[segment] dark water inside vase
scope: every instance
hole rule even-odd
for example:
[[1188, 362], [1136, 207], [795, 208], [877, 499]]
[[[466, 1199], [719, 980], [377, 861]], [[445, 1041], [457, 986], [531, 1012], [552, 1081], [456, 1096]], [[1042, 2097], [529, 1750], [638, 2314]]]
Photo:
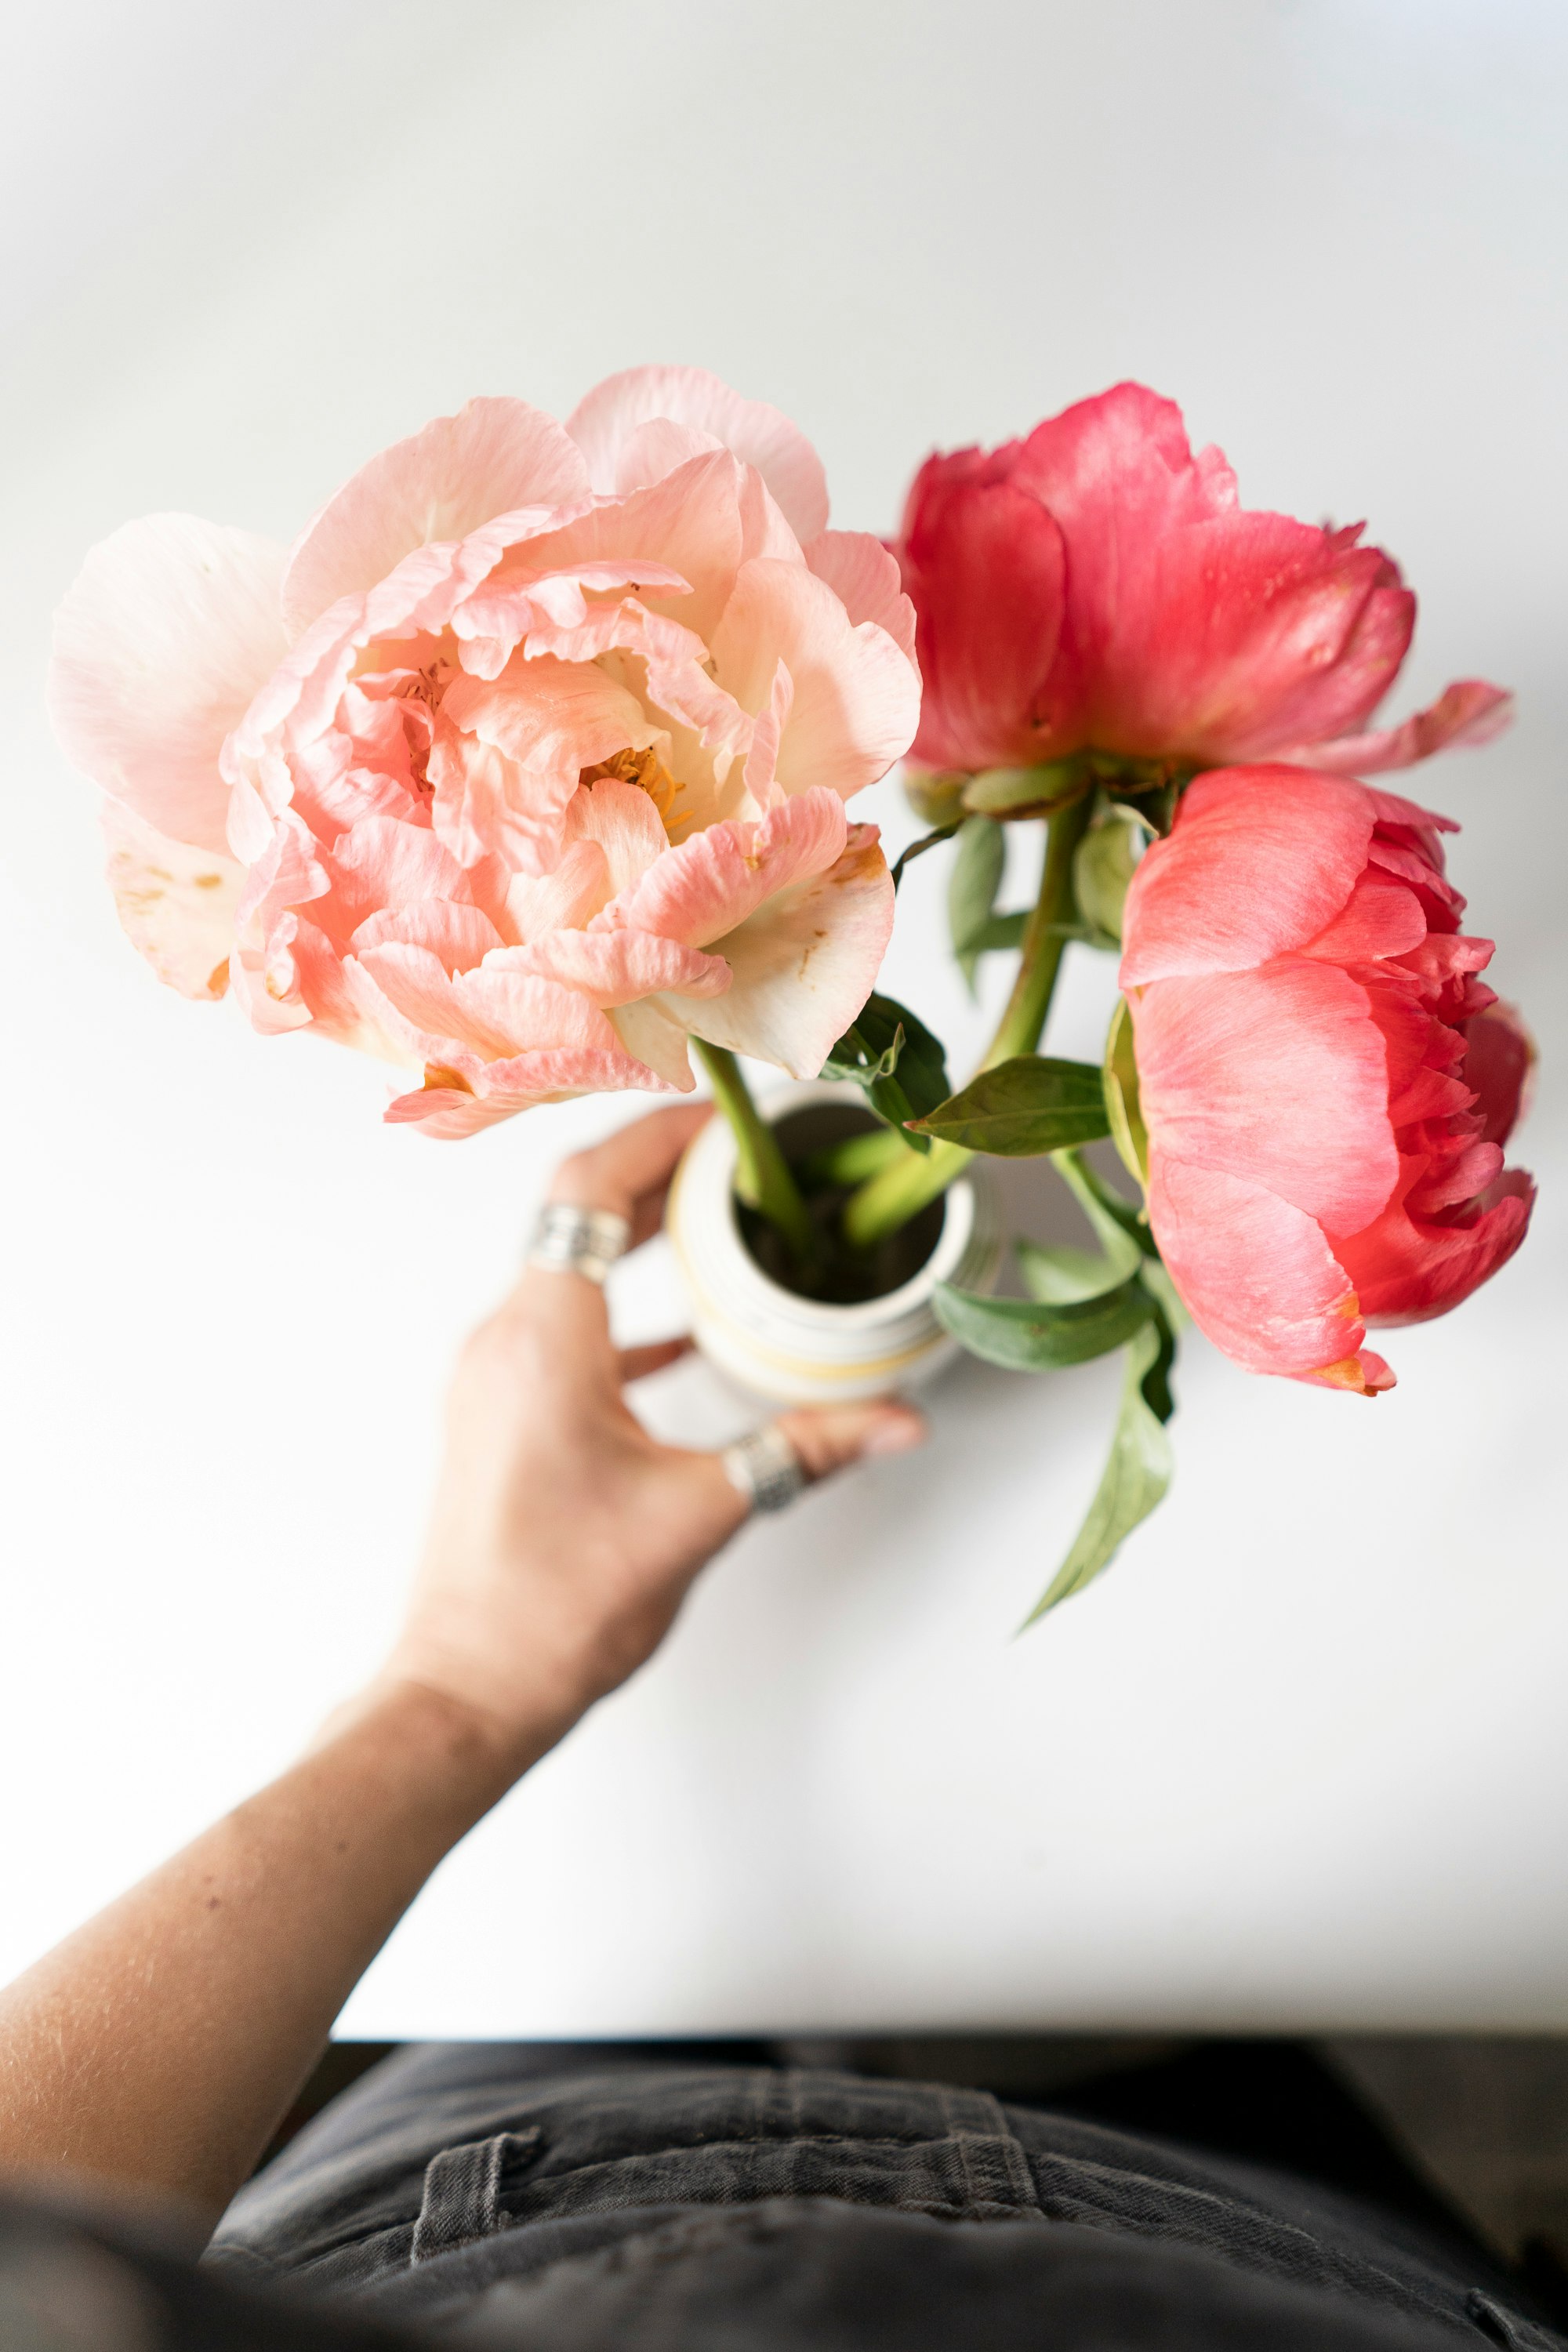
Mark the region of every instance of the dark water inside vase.
[[[820, 1238], [817, 1265], [804, 1269], [776, 1228], [757, 1212], [737, 1200], [734, 1212], [747, 1253], [773, 1283], [795, 1295], [831, 1304], [857, 1304], [887, 1296], [903, 1286], [930, 1260], [945, 1222], [945, 1198], [928, 1202], [906, 1225], [867, 1251], [851, 1251], [843, 1241], [840, 1216], [854, 1186], [818, 1184], [805, 1190], [806, 1208]], [[820, 1102], [788, 1111], [773, 1126], [786, 1159], [794, 1168], [827, 1146], [875, 1129], [880, 1123], [868, 1111], [852, 1103]]]

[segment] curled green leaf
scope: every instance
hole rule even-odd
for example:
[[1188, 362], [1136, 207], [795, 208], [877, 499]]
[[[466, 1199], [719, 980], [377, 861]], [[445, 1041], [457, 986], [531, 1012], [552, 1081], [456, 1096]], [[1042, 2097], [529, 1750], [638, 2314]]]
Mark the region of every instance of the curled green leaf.
[[1174, 1340], [1162, 1316], [1156, 1314], [1131, 1342], [1117, 1423], [1102, 1477], [1079, 1533], [1058, 1573], [1024, 1624], [1030, 1625], [1065, 1599], [1087, 1586], [1110, 1563], [1124, 1538], [1159, 1505], [1169, 1486], [1173, 1471], [1173, 1454], [1164, 1425], [1174, 1408], [1168, 1379], [1174, 1354]]
[[1141, 1115], [1132, 1025], [1127, 999], [1120, 998], [1109, 1032], [1104, 1066], [1104, 1093], [1110, 1131], [1124, 1165], [1147, 1192], [1148, 1185], [1148, 1139]]
[[1135, 1275], [1106, 1291], [1063, 1305], [989, 1298], [942, 1283], [933, 1293], [933, 1305], [939, 1322], [969, 1350], [985, 1360], [1009, 1370], [1039, 1370], [1061, 1369], [1094, 1359], [1125, 1344], [1158, 1310]]

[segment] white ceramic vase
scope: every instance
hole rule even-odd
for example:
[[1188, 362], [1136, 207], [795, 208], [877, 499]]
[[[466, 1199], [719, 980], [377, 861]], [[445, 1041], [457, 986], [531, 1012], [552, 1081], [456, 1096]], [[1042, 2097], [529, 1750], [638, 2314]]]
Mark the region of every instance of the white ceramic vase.
[[[946, 1192], [942, 1231], [927, 1261], [900, 1286], [871, 1300], [841, 1306], [802, 1297], [773, 1281], [754, 1260], [742, 1239], [733, 1192], [737, 1146], [726, 1118], [715, 1115], [687, 1152], [673, 1185], [667, 1212], [668, 1230], [690, 1303], [693, 1334], [701, 1350], [723, 1373], [757, 1396], [783, 1404], [846, 1402], [911, 1388], [929, 1380], [959, 1351], [938, 1322], [931, 1300], [939, 1282], [986, 1293], [995, 1282], [1002, 1254], [1001, 1223], [990, 1177], [979, 1162]], [[855, 1087], [816, 1084], [790, 1087], [762, 1097], [758, 1107], [770, 1120], [821, 1102], [859, 1104]]]

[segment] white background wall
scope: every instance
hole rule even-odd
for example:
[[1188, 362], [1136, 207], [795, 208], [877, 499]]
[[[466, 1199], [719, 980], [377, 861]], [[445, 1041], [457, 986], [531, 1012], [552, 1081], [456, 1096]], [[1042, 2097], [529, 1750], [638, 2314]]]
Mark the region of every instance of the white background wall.
[[[602, 373], [645, 358], [698, 361], [795, 415], [824, 450], [840, 524], [884, 528], [927, 446], [1004, 436], [1127, 373], [1170, 392], [1238, 467], [1247, 502], [1370, 524], [1419, 588], [1423, 613], [1400, 709], [1465, 673], [1516, 684], [1521, 719], [1505, 746], [1420, 771], [1414, 789], [1465, 821], [1455, 869], [1546, 1050], [1543, 1090], [1521, 1155], [1548, 1181], [1528, 1253], [1457, 1318], [1392, 1339], [1400, 1390], [1374, 1406], [1249, 1378], [1188, 1344], [1173, 1497], [1102, 1583], [1016, 1646], [1008, 1636], [1066, 1543], [1097, 1475], [1117, 1377], [1111, 1366], [1034, 1383], [966, 1364], [940, 1393], [936, 1442], [744, 1539], [706, 1586], [658, 1664], [594, 1719], [448, 1864], [347, 2013], [361, 2033], [1173, 2021], [1568, 2025], [1568, 1588], [1562, 1523], [1563, 656], [1566, 19], [1545, 0], [963, 0], [397, 5], [58, 0], [0, 12], [11, 86], [0, 163], [5, 432], [0, 433], [0, 708], [5, 715], [0, 962], [6, 1018], [0, 1360], [0, 1970], [15, 1966], [284, 1756], [385, 1638], [418, 1535], [441, 1381], [456, 1337], [505, 1278], [548, 1160], [627, 1106], [574, 1106], [450, 1148], [382, 1129], [378, 1068], [166, 995], [122, 943], [99, 877], [91, 796], [54, 751], [40, 709], [49, 612], [89, 542], [135, 512], [182, 507], [283, 537], [367, 454], [478, 390], [511, 390], [562, 413]], [[966, 1052], [983, 1030], [940, 961], [937, 858], [912, 869], [888, 976]], [[735, 1409], [689, 1370], [651, 1399], [667, 1427], [715, 1433]], [[1052, 1040], [1092, 1052], [1110, 972], [1071, 970]], [[657, 1264], [622, 1302], [634, 1324], [673, 1311]], [[866, 812], [910, 831], [891, 783]]]

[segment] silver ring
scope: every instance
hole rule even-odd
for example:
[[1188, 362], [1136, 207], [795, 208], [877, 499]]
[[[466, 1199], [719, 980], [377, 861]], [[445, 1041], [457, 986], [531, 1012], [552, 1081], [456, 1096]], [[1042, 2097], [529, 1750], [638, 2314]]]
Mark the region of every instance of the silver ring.
[[615, 1212], [585, 1209], [568, 1202], [547, 1202], [540, 1210], [527, 1255], [527, 1264], [552, 1271], [577, 1273], [602, 1286], [611, 1265], [626, 1253], [630, 1238], [630, 1222]]
[[806, 1472], [794, 1445], [777, 1423], [755, 1430], [723, 1450], [719, 1459], [731, 1483], [749, 1502], [753, 1512], [774, 1512], [785, 1508], [809, 1483]]

